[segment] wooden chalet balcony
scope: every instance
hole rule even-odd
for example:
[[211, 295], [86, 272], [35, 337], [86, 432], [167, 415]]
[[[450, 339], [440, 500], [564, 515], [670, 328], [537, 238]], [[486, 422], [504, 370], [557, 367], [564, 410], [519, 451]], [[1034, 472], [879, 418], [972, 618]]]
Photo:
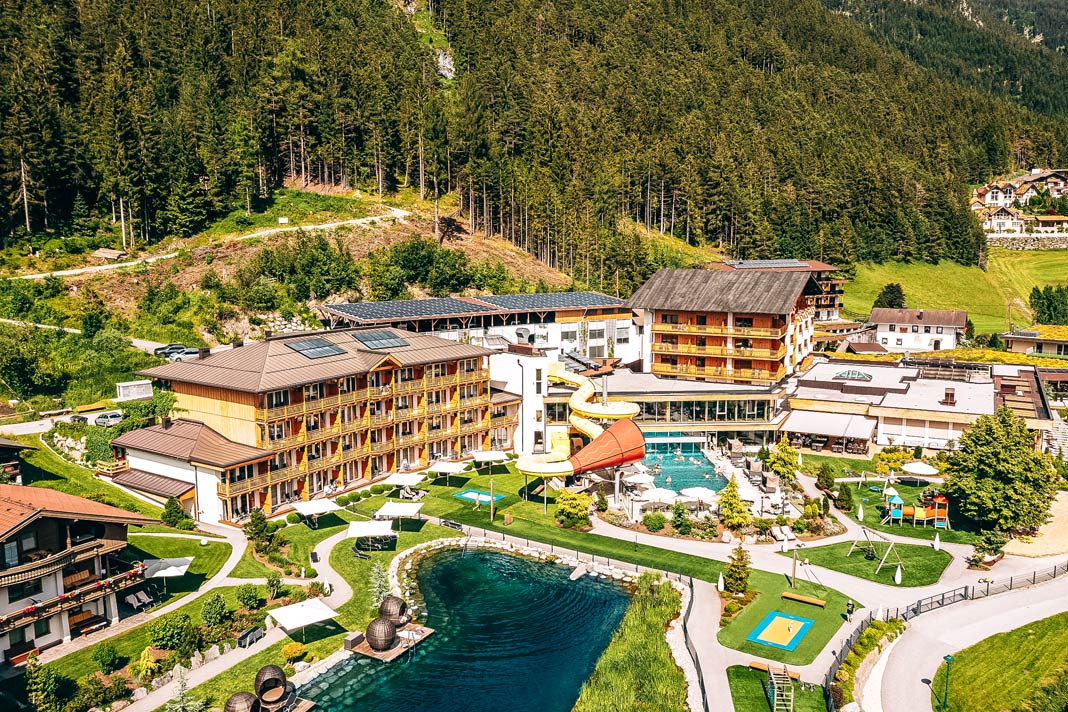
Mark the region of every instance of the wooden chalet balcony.
[[651, 346], [652, 351], [658, 353], [689, 354], [720, 357], [731, 357], [758, 358], [776, 360], [786, 355], [785, 345], [779, 344], [773, 349], [718, 346], [698, 346], [690, 344], [672, 344], [660, 342], [654, 342]]
[[425, 388], [423, 379], [412, 379], [414, 380], [399, 381], [395, 381], [393, 385], [393, 391], [397, 394], [404, 394], [416, 392], [420, 392]]
[[392, 412], [388, 412], [370, 416], [370, 425], [382, 425], [392, 423], [394, 420], [394, 416]]
[[652, 365], [652, 373], [659, 375], [682, 377], [705, 378], [733, 381], [748, 381], [771, 384], [779, 382], [786, 374], [784, 368], [779, 368], [776, 372], [756, 369], [735, 369], [731, 371], [721, 367], [706, 367], [700, 368], [693, 366], [656, 363]]
[[489, 374], [488, 370], [482, 369], [478, 369], [471, 371], [461, 371], [458, 375], [458, 383], [463, 384], [487, 380], [489, 378]]
[[395, 446], [400, 447], [407, 446], [420, 443], [424, 439], [421, 435], [413, 433], [411, 434], [397, 435], [394, 440]]
[[380, 454], [389, 452], [394, 449], [395, 445], [393, 439], [370, 444], [370, 452], [373, 454]]
[[518, 424], [518, 414], [514, 414], [512, 415], [505, 415], [492, 417], [490, 420], [490, 427], [504, 427]]
[[[144, 564], [135, 564], [129, 569], [105, 579], [90, 581], [79, 587], [51, 599], [27, 607], [0, 617], [0, 635], [33, 622], [83, 605], [88, 602], [142, 583], [144, 571]], [[113, 559], [113, 565], [119, 563]]]
[[655, 333], [693, 333], [697, 334], [743, 336], [762, 338], [782, 338], [786, 332], [786, 327], [770, 328], [741, 327], [725, 325], [708, 325], [686, 324], [682, 323], [676, 324], [654, 323], [651, 330]]
[[452, 375], [440, 376], [427, 376], [424, 380], [425, 387], [428, 389], [449, 385], [454, 385], [458, 383], [457, 374], [450, 374]]
[[384, 385], [380, 386], [372, 386], [367, 389], [367, 400], [373, 400], [391, 397], [393, 396], [394, 392], [392, 385]]
[[310, 413], [314, 413], [329, 409], [367, 400], [368, 396], [368, 389], [358, 389], [356, 390], [316, 399], [309, 400], [301, 403], [266, 409], [258, 409], [258, 419], [263, 420], [276, 420], [281, 418], [298, 416]]
[[394, 422], [401, 422], [423, 416], [423, 408], [418, 407], [416, 408], [395, 408], [394, 413]]
[[459, 434], [468, 434], [476, 432], [484, 431], [487, 427], [481, 419], [476, 419], [469, 423], [461, 423], [459, 427]]
[[36, 579], [53, 573], [81, 559], [88, 558], [87, 554], [95, 556], [98, 550], [105, 548], [107, 540], [94, 539], [76, 544], [69, 548], [62, 551], [34, 561], [22, 564], [0, 571], [0, 587], [5, 587], [25, 581]]
[[447, 402], [440, 402], [438, 403], [429, 403], [424, 407], [427, 414], [440, 413], [453, 406]]
[[271, 472], [258, 474], [235, 483], [218, 483], [217, 488], [218, 496], [224, 498], [243, 493], [268, 487], [271, 483], [284, 480], [296, 475], [296, 466], [291, 465], [287, 467], [278, 469]]

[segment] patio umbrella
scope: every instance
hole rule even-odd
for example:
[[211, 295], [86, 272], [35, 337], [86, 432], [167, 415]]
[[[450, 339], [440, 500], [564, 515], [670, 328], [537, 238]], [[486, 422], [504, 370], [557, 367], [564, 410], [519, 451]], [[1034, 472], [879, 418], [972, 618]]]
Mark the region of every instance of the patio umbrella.
[[163, 578], [164, 588], [166, 594], [167, 588], [166, 579], [172, 577], [179, 577], [186, 574], [190, 565], [193, 561], [193, 557], [175, 557], [177, 558], [149, 559], [144, 561], [145, 571], [145, 578]]
[[898, 495], [898, 491], [892, 486], [888, 486], [884, 488], [883, 493], [884, 497], [890, 498]]
[[679, 493], [673, 490], [662, 488], [652, 488], [642, 493], [644, 498], [648, 501], [653, 502], [657, 502], [665, 504], [672, 504], [680, 497]]
[[914, 475], [924, 477], [934, 476], [938, 474], [938, 469], [926, 463], [921, 461], [916, 461], [905, 464], [901, 467], [902, 471]]
[[650, 484], [654, 484], [655, 480], [653, 475], [642, 473], [631, 475], [623, 478], [623, 481], [628, 483], [637, 485]]
[[719, 494], [717, 491], [704, 487], [690, 487], [681, 490], [680, 494], [686, 497], [691, 497], [696, 499], [700, 502], [711, 502], [718, 498]]

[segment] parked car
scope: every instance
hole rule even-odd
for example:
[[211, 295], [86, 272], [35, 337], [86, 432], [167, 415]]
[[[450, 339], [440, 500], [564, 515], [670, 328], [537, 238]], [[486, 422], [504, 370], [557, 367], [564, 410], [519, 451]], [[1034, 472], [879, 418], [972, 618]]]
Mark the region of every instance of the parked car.
[[200, 351], [198, 348], [187, 347], [180, 351], [171, 354], [167, 357], [171, 362], [189, 361], [198, 359]]
[[107, 411], [96, 416], [93, 422], [96, 426], [109, 427], [116, 425], [122, 421], [123, 417], [121, 411]]
[[71, 416], [69, 422], [73, 424], [88, 424], [88, 419], [85, 415], [76, 414]]
[[153, 351], [154, 355], [162, 357], [168, 357], [175, 353], [188, 349], [187, 345], [174, 343], [176, 344], [170, 344], [157, 348]]

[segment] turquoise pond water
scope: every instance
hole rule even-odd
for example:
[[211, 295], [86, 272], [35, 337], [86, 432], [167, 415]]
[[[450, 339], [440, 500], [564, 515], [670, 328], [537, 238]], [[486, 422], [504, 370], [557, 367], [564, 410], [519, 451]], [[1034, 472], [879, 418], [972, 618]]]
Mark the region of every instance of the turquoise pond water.
[[[705, 487], [718, 491], [726, 486], [727, 479], [716, 471], [714, 466], [701, 451], [699, 445], [694, 443], [659, 443], [647, 442], [646, 448], [647, 453], [643, 460], [644, 464], [652, 470], [656, 486], [678, 491], [690, 487]], [[655, 466], [659, 466], [660, 472], [655, 471]], [[681, 460], [679, 456], [676, 451], [681, 451]]]
[[620, 622], [629, 603], [629, 596], [619, 584], [589, 577], [569, 581], [570, 569], [498, 553], [447, 551], [424, 560], [418, 570], [419, 585], [429, 610], [427, 625], [437, 631], [407, 655], [387, 664], [355, 656], [302, 689], [300, 695], [316, 702], [321, 712], [372, 710], [376, 712], [501, 712], [570, 712], [582, 687]]

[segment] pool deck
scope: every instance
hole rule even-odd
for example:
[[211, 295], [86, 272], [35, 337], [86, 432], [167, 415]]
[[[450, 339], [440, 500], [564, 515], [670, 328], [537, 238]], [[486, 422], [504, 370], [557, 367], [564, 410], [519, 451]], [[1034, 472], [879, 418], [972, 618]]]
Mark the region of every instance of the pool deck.
[[[385, 662], [391, 662], [410, 650], [416, 645], [434, 633], [434, 629], [424, 626], [409, 623], [397, 630], [398, 634], [397, 641], [390, 649], [383, 651], [378, 651], [371, 648], [366, 639], [353, 648], [351, 652]], [[404, 631], [421, 631], [420, 637], [414, 640], [408, 641], [398, 635]]]

